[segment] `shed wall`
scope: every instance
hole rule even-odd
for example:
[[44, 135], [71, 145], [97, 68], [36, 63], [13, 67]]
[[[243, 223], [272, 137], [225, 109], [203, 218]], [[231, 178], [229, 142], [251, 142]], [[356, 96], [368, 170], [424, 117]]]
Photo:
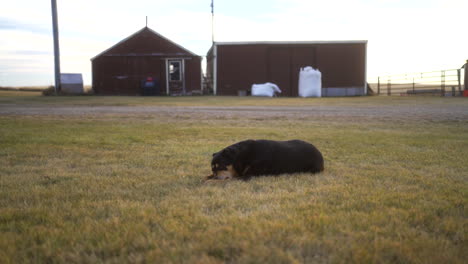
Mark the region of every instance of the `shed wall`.
[[189, 94], [196, 90], [201, 92], [202, 88], [202, 74], [201, 57], [193, 57], [190, 59], [185, 61], [186, 67], [185, 77], [186, 79], [186, 90]]
[[179, 58], [185, 60], [185, 92], [190, 93], [194, 90], [201, 90], [201, 57], [195, 55], [157, 34], [148, 28], [144, 28], [138, 32], [99, 55], [92, 60], [93, 86], [94, 91], [98, 94], [109, 95], [138, 95], [142, 94], [142, 90], [141, 83], [148, 77], [152, 77], [159, 85], [159, 90], [160, 94], [166, 94], [167, 89], [166, 84], [166, 60]]
[[[366, 43], [340, 43], [334, 44], [328, 43], [324, 44], [253, 44], [217, 45], [217, 95], [237, 95], [239, 90], [249, 90], [252, 84], [270, 82], [276, 83], [282, 91], [281, 96], [298, 96], [298, 75], [301, 67], [310, 66], [317, 68], [322, 72], [322, 86], [325, 90], [330, 88], [339, 89], [357, 88], [358, 94], [364, 92], [366, 62], [365, 57]], [[209, 76], [213, 75], [213, 48], [208, 55], [207, 71]], [[335, 90], [327, 94], [333, 96]]]
[[[93, 89], [99, 94], [114, 95], [139, 95], [142, 93], [141, 88], [141, 82], [148, 77], [152, 77], [159, 85], [160, 94], [166, 94], [166, 58], [162, 57], [152, 57], [150, 56], [144, 57], [112, 56], [114, 57], [103, 57], [93, 61]], [[201, 89], [201, 58], [196, 57], [192, 58], [185, 58], [185, 86], [187, 94], [193, 91]]]

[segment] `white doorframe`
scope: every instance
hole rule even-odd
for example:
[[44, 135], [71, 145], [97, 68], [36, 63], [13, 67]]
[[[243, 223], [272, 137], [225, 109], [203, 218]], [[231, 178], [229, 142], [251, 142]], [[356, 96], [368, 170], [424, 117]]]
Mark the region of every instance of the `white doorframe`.
[[168, 96], [170, 93], [169, 83], [170, 81], [170, 70], [171, 62], [179, 62], [180, 80], [178, 80], [182, 82], [182, 91], [185, 95], [186, 91], [185, 82], [185, 59], [181, 58], [168, 58], [165, 60], [166, 70], [166, 92]]

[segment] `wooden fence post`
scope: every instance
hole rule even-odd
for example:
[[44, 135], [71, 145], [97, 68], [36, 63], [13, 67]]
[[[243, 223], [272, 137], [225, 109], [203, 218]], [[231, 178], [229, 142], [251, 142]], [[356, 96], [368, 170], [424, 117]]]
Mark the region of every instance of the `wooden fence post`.
[[378, 95], [380, 95], [380, 77], [378, 77]]
[[387, 95], [390, 96], [391, 94], [391, 83], [390, 78], [388, 78], [387, 83]]
[[467, 60], [464, 66], [464, 90], [468, 90], [468, 60]]
[[462, 96], [461, 81], [461, 69], [457, 69], [457, 74], [458, 84], [458, 88], [460, 95], [461, 96]]
[[441, 72], [441, 95], [442, 97], [445, 96], [445, 72], [443, 69]]

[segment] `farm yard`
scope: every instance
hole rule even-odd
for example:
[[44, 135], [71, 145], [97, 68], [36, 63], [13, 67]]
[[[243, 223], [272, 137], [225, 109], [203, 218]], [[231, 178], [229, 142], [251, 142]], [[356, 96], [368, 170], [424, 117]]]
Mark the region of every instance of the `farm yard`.
[[[366, 97], [310, 99], [290, 98], [216, 97], [102, 97], [98, 96], [42, 97], [36, 92], [0, 91], [0, 263], [145, 263], [464, 263], [468, 257], [468, 99], [462, 98], [420, 97]], [[204, 183], [203, 178], [209, 174], [212, 153], [243, 139], [268, 139], [277, 140], [300, 139], [313, 143], [325, 157], [325, 171], [318, 174], [298, 174], [255, 178], [249, 181], [236, 180]]]

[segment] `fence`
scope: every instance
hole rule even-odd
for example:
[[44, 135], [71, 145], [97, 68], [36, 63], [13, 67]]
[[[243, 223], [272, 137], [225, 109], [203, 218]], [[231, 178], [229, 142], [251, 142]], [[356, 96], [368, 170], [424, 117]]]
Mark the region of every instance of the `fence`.
[[466, 81], [466, 71], [467, 65], [464, 69], [456, 69], [428, 72], [382, 76], [378, 77], [377, 84], [377, 94], [382, 95], [423, 95], [462, 96], [463, 92], [463, 88], [468, 89], [464, 84]]

